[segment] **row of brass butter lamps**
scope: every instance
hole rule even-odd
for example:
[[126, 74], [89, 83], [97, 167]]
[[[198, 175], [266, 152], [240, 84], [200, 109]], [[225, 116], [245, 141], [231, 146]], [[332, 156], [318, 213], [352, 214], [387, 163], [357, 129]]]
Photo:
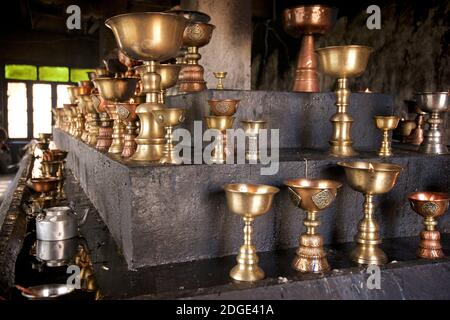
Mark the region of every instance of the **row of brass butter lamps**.
[[[369, 265], [381, 265], [387, 263], [388, 259], [386, 255], [379, 247], [382, 241], [379, 236], [379, 225], [374, 217], [375, 209], [373, 197], [389, 192], [393, 188], [402, 169], [399, 165], [387, 163], [355, 162], [339, 162], [338, 165], [344, 168], [348, 184], [356, 191], [364, 194], [364, 216], [358, 225], [358, 232], [355, 237], [356, 246], [350, 254], [351, 259], [358, 264]], [[316, 229], [321, 225], [318, 217], [319, 212], [329, 207], [337, 196], [337, 191], [341, 186], [341, 182], [323, 179], [301, 179], [288, 180], [283, 183], [288, 187], [289, 195], [294, 205], [306, 211], [306, 217], [303, 222], [306, 230], [299, 238], [299, 246], [291, 266], [298, 271], [308, 273], [319, 273], [329, 271], [330, 268], [323, 245], [323, 239]], [[259, 267], [256, 247], [252, 243], [252, 223], [255, 218], [264, 214], [270, 210], [274, 196], [280, 190], [274, 186], [243, 183], [233, 183], [224, 186], [228, 205], [231, 211], [241, 216], [244, 221], [244, 244], [240, 247], [236, 265], [230, 272], [231, 278], [240, 281], [256, 281], [264, 278], [264, 271]], [[439, 192], [415, 192], [408, 196], [412, 209], [424, 218], [425, 229], [420, 233], [420, 239], [417, 257], [428, 259], [442, 258], [444, 254], [440, 243], [440, 234], [436, 227], [437, 223], [436, 219], [445, 214], [449, 206], [450, 195]]]

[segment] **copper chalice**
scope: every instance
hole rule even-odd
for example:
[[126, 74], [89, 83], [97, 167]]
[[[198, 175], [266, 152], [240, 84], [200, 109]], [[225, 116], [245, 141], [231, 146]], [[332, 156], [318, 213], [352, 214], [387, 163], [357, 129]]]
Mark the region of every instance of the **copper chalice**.
[[292, 90], [302, 92], [319, 92], [319, 86], [317, 66], [317, 59], [314, 50], [314, 35], [324, 34], [329, 32], [333, 27], [336, 21], [337, 14], [337, 10], [328, 6], [322, 5], [304, 5], [293, 8], [285, 9], [282, 16], [284, 29], [287, 33], [296, 38], [303, 36], [300, 50], [297, 62], [295, 79]]
[[437, 219], [444, 215], [447, 211], [449, 207], [450, 195], [442, 192], [417, 192], [409, 195], [408, 197], [411, 206], [413, 210], [424, 218], [424, 230], [421, 231], [419, 247], [417, 251], [417, 256], [426, 259], [435, 259], [444, 257], [444, 255], [440, 241], [440, 233], [437, 229]]

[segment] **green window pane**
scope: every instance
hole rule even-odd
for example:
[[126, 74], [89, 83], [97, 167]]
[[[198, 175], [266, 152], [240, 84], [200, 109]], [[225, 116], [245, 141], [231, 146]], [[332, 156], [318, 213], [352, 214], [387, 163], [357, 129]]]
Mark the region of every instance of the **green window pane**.
[[5, 77], [6, 79], [27, 80], [37, 80], [37, 67], [32, 65], [22, 65], [8, 64], [6, 65], [5, 66]]
[[88, 75], [87, 73], [90, 72], [94, 71], [94, 69], [85, 69], [71, 68], [71, 74], [70, 78], [71, 82], [75, 82], [89, 80]]
[[41, 66], [43, 67], [39, 67], [39, 80], [44, 81], [66, 82], [70, 81], [69, 80], [69, 69], [66, 67], [59, 67], [45, 66]]

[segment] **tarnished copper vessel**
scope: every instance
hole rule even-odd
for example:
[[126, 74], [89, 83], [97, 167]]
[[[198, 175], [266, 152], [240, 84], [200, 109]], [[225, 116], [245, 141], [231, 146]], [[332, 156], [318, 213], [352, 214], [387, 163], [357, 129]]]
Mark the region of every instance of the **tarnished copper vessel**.
[[303, 36], [300, 51], [298, 57], [295, 78], [292, 90], [300, 92], [319, 92], [319, 88], [317, 64], [317, 59], [314, 50], [314, 34], [322, 35], [330, 31], [336, 22], [337, 13], [337, 9], [323, 5], [304, 5], [292, 8], [285, 9], [282, 16], [284, 29], [287, 33], [296, 38]]
[[214, 100], [208, 100], [208, 103], [210, 107], [211, 113], [216, 116], [231, 116], [235, 114], [237, 110], [238, 104], [241, 101], [238, 99], [225, 99], [221, 100], [217, 99], [212, 99]]

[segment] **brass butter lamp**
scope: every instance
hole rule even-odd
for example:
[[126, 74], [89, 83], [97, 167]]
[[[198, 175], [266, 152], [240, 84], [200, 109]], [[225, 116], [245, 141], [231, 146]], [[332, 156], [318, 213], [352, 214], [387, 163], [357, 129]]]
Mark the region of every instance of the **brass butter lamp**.
[[164, 61], [176, 56], [183, 42], [183, 34], [188, 20], [182, 16], [165, 13], [144, 12], [142, 13], [131, 13], [119, 15], [108, 19], [105, 23], [112, 31], [119, 47], [126, 55], [132, 59], [144, 61], [145, 68], [142, 76], [143, 90], [146, 95], [146, 103], [139, 105], [136, 110], [140, 123], [139, 135], [136, 139], [137, 145], [136, 151], [131, 158], [138, 161], [150, 161], [159, 160], [162, 156], [163, 148], [166, 142], [164, 138], [165, 133], [163, 127], [155, 121], [152, 111], [164, 107], [158, 100], [161, 92], [161, 76], [157, 73], [159, 61]]
[[322, 5], [303, 5], [297, 7], [285, 9], [283, 13], [283, 25], [286, 32], [293, 37], [298, 38], [303, 35], [300, 51], [298, 55], [295, 78], [292, 91], [303, 92], [319, 92], [319, 86], [317, 66], [317, 59], [314, 50], [314, 35], [322, 35], [328, 33], [333, 27], [336, 21], [337, 14], [337, 10], [328, 6]]
[[378, 150], [378, 155], [382, 157], [388, 157], [393, 155], [392, 151], [391, 142], [389, 135], [389, 131], [396, 129], [399, 123], [400, 119], [398, 116], [375, 116], [374, 118], [375, 124], [378, 129], [383, 131], [383, 138], [381, 146], [379, 152]]
[[246, 160], [256, 162], [260, 159], [260, 153], [258, 145], [258, 138], [261, 130], [267, 128], [267, 122], [262, 120], [241, 120], [242, 125], [245, 133], [248, 138], [248, 149], [246, 150], [245, 157]]
[[108, 151], [109, 153], [118, 154], [122, 153], [124, 145], [124, 141], [125, 127], [122, 120], [118, 115], [117, 110], [117, 105], [120, 103], [128, 102], [134, 94], [138, 80], [135, 76], [130, 78], [97, 78], [94, 80], [97, 85], [101, 96], [108, 102], [106, 106], [111, 117], [114, 121], [112, 139], [113, 137], [112, 143]]
[[263, 279], [265, 276], [264, 271], [259, 267], [258, 263], [259, 259], [256, 253], [256, 248], [252, 243], [252, 238], [253, 230], [252, 223], [256, 217], [260, 216], [266, 213], [270, 210], [275, 194], [279, 192], [278, 188], [266, 185], [237, 183], [238, 184], [226, 184], [224, 187], [228, 206], [231, 211], [239, 215], [243, 218], [245, 224], [244, 229], [244, 244], [240, 247], [237, 259], [237, 264], [229, 273], [231, 278], [238, 281], [247, 281], [251, 282]]
[[450, 195], [442, 192], [417, 192], [409, 195], [408, 198], [412, 209], [418, 214], [424, 218], [424, 230], [421, 231], [419, 247], [417, 251], [417, 256], [426, 259], [436, 259], [444, 257], [444, 253], [440, 241], [440, 233], [437, 229], [437, 219], [443, 216], [447, 211], [449, 207]]
[[184, 31], [183, 38], [183, 42], [188, 48], [185, 56], [186, 62], [182, 69], [183, 75], [179, 90], [182, 92], [193, 92], [202, 91], [207, 89], [205, 80], [204, 79], [204, 68], [198, 63], [201, 58], [201, 55], [198, 50], [201, 47], [205, 46], [210, 42], [215, 25], [209, 24], [210, 23], [196, 22], [189, 23]]
[[293, 268], [298, 271], [303, 272], [319, 273], [329, 271], [330, 267], [326, 257], [326, 253], [323, 247], [323, 237], [316, 231], [320, 224], [318, 217], [319, 212], [329, 207], [336, 197], [338, 188], [341, 188], [341, 183], [335, 181], [322, 179], [295, 179], [285, 181], [284, 184], [288, 186], [289, 194], [294, 205], [306, 211], [306, 218], [303, 223], [307, 230], [299, 237], [299, 248], [297, 249], [296, 256], [292, 263]]
[[164, 148], [163, 155], [159, 162], [169, 164], [182, 164], [182, 160], [177, 158], [174, 152], [173, 139], [172, 135], [173, 131], [173, 127], [177, 126], [184, 122], [185, 118], [185, 113], [187, 111], [183, 108], [161, 108], [163, 109], [153, 111], [154, 116], [157, 122], [161, 124], [165, 128], [166, 132], [166, 144]]
[[167, 90], [177, 84], [179, 73], [180, 73], [181, 65], [173, 64], [160, 64], [158, 71], [161, 77], [161, 89], [159, 101], [161, 104], [165, 104], [165, 99], [167, 94]]
[[232, 128], [234, 123], [235, 117], [229, 116], [206, 116], [205, 119], [208, 129], [214, 129], [220, 131], [217, 137], [218, 141], [215, 146], [212, 152], [211, 162], [215, 164], [223, 164], [226, 162], [226, 158], [228, 153], [226, 135], [226, 130]]
[[218, 72], [213, 72], [213, 74], [218, 81], [217, 86], [216, 84], [216, 89], [219, 90], [224, 90], [224, 86], [223, 82], [227, 74], [227, 72], [223, 72], [222, 71]]
[[387, 263], [387, 256], [378, 246], [382, 241], [379, 236], [379, 226], [374, 217], [375, 211], [375, 206], [373, 202], [373, 196], [380, 195], [389, 192], [394, 186], [399, 175], [403, 168], [398, 165], [387, 163], [355, 162], [338, 162], [338, 165], [344, 168], [348, 183], [353, 190], [363, 193], [365, 197], [364, 208], [364, 218], [358, 223], [358, 232], [355, 238], [357, 246], [351, 253], [351, 259], [359, 264], [376, 265], [381, 265]]
[[333, 156], [342, 157], [349, 157], [357, 154], [352, 147], [353, 143], [350, 136], [351, 127], [354, 120], [347, 112], [347, 108], [349, 104], [350, 91], [348, 87], [348, 78], [360, 76], [365, 71], [372, 48], [364, 46], [354, 45], [336, 46], [321, 48], [316, 50], [319, 56], [320, 63], [325, 74], [338, 78], [338, 87], [335, 92], [336, 96], [336, 101], [337, 113], [332, 116], [330, 120], [333, 126], [333, 131], [331, 139], [329, 142], [331, 146], [329, 153]]
[[422, 93], [417, 93], [415, 96], [419, 108], [425, 112], [431, 113], [428, 120], [429, 128], [425, 133], [423, 141], [419, 148], [419, 151], [426, 154], [448, 154], [448, 148], [443, 142], [443, 134], [441, 131], [441, 126], [443, 122], [440, 115], [448, 111], [450, 103], [450, 96], [448, 92], [426, 92]]

